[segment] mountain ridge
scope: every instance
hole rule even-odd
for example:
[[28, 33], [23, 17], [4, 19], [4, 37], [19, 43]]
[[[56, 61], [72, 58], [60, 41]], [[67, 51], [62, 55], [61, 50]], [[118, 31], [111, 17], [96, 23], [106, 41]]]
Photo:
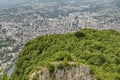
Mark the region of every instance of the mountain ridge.
[[[119, 80], [120, 78], [119, 72], [120, 70], [120, 58], [119, 60], [120, 54], [119, 56], [120, 48], [119, 50], [120, 44], [120, 33], [113, 30], [104, 30], [100, 31], [93, 29], [83, 29], [79, 31], [74, 33], [62, 34], [57, 34], [41, 36], [33, 40], [30, 40], [20, 52], [18, 58], [17, 63], [16, 61], [15, 69], [9, 80], [29, 80], [30, 77], [28, 76], [30, 75], [36, 71], [38, 71], [45, 68], [49, 69], [51, 73], [55, 71], [55, 66], [52, 64], [50, 63], [55, 62], [61, 62], [58, 68], [58, 72], [60, 68], [61, 69], [67, 68], [73, 68], [78, 65], [83, 64], [89, 67], [90, 67], [90, 72], [95, 75], [97, 80]], [[70, 65], [69, 62], [75, 62], [75, 65]], [[37, 77], [38, 78], [34, 80], [38, 80], [41, 79]], [[56, 79], [55, 78], [54, 76], [52, 80]], [[45, 73], [46, 75], [46, 71], [45, 69]], [[49, 76], [52, 77], [52, 75]], [[5, 79], [0, 79], [3, 80]]]

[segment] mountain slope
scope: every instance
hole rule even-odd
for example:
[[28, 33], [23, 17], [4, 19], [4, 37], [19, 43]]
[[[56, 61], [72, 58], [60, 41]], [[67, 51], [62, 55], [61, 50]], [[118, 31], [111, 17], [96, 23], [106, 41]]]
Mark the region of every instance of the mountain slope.
[[[36, 38], [36, 39], [29, 41], [21, 51], [19, 54], [19, 57], [17, 62], [16, 63], [15, 69], [11, 77], [10, 76], [10, 80], [29, 80], [31, 75], [35, 73], [39, 73], [41, 69], [43, 69], [41, 70], [47, 69], [51, 72], [54, 72], [56, 68], [55, 67], [56, 63], [60, 63], [61, 64], [57, 66], [60, 70], [64, 68], [65, 69], [80, 66], [78, 65], [84, 64], [89, 67], [90, 67], [90, 74], [94, 74], [96, 76], [97, 80], [119, 80], [120, 78], [120, 37], [120, 33], [112, 30], [106, 30], [100, 31], [92, 29], [83, 29], [78, 32], [65, 34], [57, 34], [42, 36]], [[33, 75], [35, 78], [32, 80], [39, 80], [40, 78], [36, 76], [38, 75]], [[70, 64], [71, 62], [75, 64]], [[56, 79], [54, 78], [54, 76], [52, 80]], [[49, 75], [52, 77], [53, 73], [52, 75]], [[45, 71], [42, 72], [45, 73]]]

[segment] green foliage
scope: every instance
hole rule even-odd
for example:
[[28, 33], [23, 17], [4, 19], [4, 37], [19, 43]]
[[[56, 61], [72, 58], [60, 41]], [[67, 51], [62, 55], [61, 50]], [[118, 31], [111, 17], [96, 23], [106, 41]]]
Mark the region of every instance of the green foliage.
[[48, 64], [48, 68], [51, 74], [52, 73], [53, 73], [55, 69], [55, 66], [52, 64]]
[[29, 41], [21, 51], [19, 54], [18, 60], [17, 60], [14, 72], [10, 78], [10, 80], [28, 80], [30, 74], [37, 70], [39, 70], [39, 67], [48, 67], [48, 68], [52, 73], [54, 70], [54, 66], [50, 64], [53, 62], [62, 62], [59, 67], [61, 69], [65, 67], [69, 67], [70, 65], [67, 63], [72, 62], [79, 62], [84, 64], [89, 65], [92, 70], [91, 74], [92, 73], [96, 74], [98, 80], [119, 80], [120, 76], [120, 33], [113, 30], [106, 30], [100, 31], [93, 29], [84, 29], [80, 31], [75, 33], [61, 34], [60, 35], [58, 34], [49, 35], [37, 37], [36, 39]]
[[75, 36], [79, 38], [80, 37], [85, 37], [85, 34], [84, 33], [79, 31], [80, 32], [76, 32], [75, 35]]
[[66, 62], [62, 62], [58, 65], [58, 69], [60, 69], [69, 68], [70, 66], [70, 64]]
[[61, 51], [57, 53], [56, 52], [54, 59], [54, 61], [62, 61], [67, 60], [68, 61], [72, 61], [72, 58], [70, 54], [66, 52]]
[[100, 66], [104, 63], [105, 63], [106, 59], [103, 55], [102, 55], [96, 54], [98, 55], [92, 55], [90, 58], [89, 56], [88, 63], [93, 65]]
[[8, 80], [8, 78], [7, 73], [4, 73], [1, 77], [0, 75], [0, 80]]

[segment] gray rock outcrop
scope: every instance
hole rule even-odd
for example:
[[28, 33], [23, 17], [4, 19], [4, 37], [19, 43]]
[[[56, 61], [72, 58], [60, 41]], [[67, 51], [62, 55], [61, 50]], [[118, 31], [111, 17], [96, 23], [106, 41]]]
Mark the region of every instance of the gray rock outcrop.
[[[81, 66], [76, 66], [69, 69], [63, 68], [65, 69], [57, 69], [57, 67], [53, 73], [49, 73], [51, 72], [47, 69], [43, 69], [45, 70], [40, 71], [33, 75], [36, 75], [36, 79], [39, 80], [96, 80], [95, 75], [91, 74], [91, 72], [89, 68], [84, 65], [79, 65]], [[29, 80], [34, 80], [32, 78]]]

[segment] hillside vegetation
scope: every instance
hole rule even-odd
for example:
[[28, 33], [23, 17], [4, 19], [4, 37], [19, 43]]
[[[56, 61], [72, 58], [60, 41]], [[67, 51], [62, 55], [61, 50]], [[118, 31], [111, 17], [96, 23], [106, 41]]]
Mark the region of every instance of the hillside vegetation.
[[[96, 76], [97, 80], [120, 80], [120, 33], [113, 30], [104, 30], [100, 31], [92, 29], [85, 29], [78, 31], [79, 32], [64, 34], [57, 34], [42, 36], [36, 38], [36, 39], [29, 41], [21, 51], [19, 54], [18, 60], [17, 60], [14, 72], [13, 73], [9, 80], [29, 80], [29, 76], [35, 71], [39, 70], [40, 67], [46, 67], [50, 69], [52, 71], [54, 67], [53, 66], [51, 63], [54, 62], [61, 62], [65, 63], [61, 65], [62, 67], [66, 67], [65, 62], [67, 65], [67, 62], [76, 62], [78, 63], [87, 65], [91, 70], [91, 74], [93, 74]], [[4, 75], [0, 80], [6, 80], [8, 79]]]

